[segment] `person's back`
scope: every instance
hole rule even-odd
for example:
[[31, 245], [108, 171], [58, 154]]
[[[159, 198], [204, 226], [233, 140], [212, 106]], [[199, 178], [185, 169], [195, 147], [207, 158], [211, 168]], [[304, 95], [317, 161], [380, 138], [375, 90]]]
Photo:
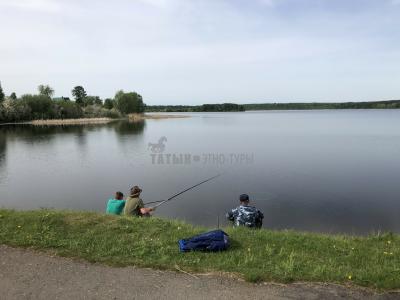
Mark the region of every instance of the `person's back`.
[[244, 226], [254, 228], [262, 228], [262, 221], [264, 217], [261, 211], [260, 211], [253, 206], [249, 206], [249, 199], [248, 195], [244, 194], [240, 196], [240, 206], [228, 212], [226, 216], [228, 220], [232, 221], [234, 226]]
[[144, 206], [142, 199], [140, 197], [141, 189], [136, 186], [131, 189], [131, 196], [127, 197], [124, 209], [124, 215], [136, 216], [140, 216], [141, 214], [141, 210]]
[[114, 199], [109, 199], [107, 204], [106, 213], [108, 214], [121, 215], [122, 211], [124, 210], [125, 204], [125, 200], [123, 200], [123, 195], [121, 192], [117, 192]]

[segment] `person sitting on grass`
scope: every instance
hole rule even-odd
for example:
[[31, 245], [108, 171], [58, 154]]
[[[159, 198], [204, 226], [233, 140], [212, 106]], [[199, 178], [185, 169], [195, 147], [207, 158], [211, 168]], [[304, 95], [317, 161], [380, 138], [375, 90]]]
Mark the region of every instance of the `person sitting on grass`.
[[123, 194], [122, 192], [118, 191], [117, 193], [116, 191], [115, 198], [113, 199], [109, 199], [107, 204], [106, 213], [109, 214], [117, 215], [121, 215], [125, 205], [125, 200], [123, 200], [124, 195]]
[[262, 221], [264, 217], [263, 213], [259, 210], [254, 207], [249, 205], [249, 196], [246, 194], [241, 194], [239, 200], [240, 198], [240, 206], [232, 210], [226, 214], [226, 218], [230, 221], [232, 221], [235, 227], [240, 226], [244, 226], [252, 228], [262, 228]]
[[138, 186], [134, 186], [131, 190], [130, 196], [126, 198], [126, 203], [124, 209], [124, 215], [135, 216], [150, 216], [150, 213], [156, 209], [152, 208], [145, 208], [142, 200], [140, 197], [140, 195], [142, 191]]

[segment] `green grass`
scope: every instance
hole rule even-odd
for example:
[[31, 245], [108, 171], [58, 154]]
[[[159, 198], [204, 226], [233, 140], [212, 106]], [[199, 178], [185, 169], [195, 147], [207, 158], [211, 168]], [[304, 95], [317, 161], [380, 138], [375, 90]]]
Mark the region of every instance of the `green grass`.
[[98, 262], [118, 266], [126, 266], [131, 265], [164, 269], [175, 269], [178, 265], [180, 269], [191, 272], [229, 272], [237, 274], [249, 281], [276, 281], [280, 282], [303, 281], [350, 283], [384, 290], [400, 288], [400, 236], [390, 233], [359, 237], [305, 233], [290, 231], [253, 230], [245, 228], [225, 228], [232, 241], [230, 250], [218, 253], [179, 253], [177, 239], [189, 237], [208, 229], [197, 227], [181, 222], [156, 218], [134, 218], [111, 216], [96, 213], [46, 210], [30, 211], [17, 211], [0, 209], [0, 244], [22, 247], [32, 247], [36, 249], [52, 249], [57, 255], [83, 258], [91, 262]]

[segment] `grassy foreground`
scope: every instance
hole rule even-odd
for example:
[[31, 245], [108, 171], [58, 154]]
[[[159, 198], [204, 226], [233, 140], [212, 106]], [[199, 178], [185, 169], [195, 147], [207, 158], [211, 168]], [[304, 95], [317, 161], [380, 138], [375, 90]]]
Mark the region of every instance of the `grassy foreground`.
[[119, 266], [131, 265], [164, 269], [179, 269], [192, 272], [229, 272], [238, 274], [250, 281], [277, 281], [281, 282], [300, 281], [308, 281], [350, 283], [381, 289], [400, 289], [400, 235], [382, 234], [365, 237], [336, 236], [289, 231], [252, 230], [245, 228], [225, 228], [232, 241], [231, 250], [219, 253], [179, 253], [177, 241], [207, 230], [181, 222], [155, 218], [133, 218], [113, 216], [88, 212], [55, 211], [51, 210], [19, 211], [0, 209], [0, 244], [41, 249], [52, 249], [57, 255], [78, 257], [90, 261]]

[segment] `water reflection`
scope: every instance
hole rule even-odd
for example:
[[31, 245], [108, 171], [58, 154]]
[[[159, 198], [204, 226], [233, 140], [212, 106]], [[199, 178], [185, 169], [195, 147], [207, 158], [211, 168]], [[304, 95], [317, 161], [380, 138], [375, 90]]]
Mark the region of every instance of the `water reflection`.
[[61, 135], [74, 135], [78, 138], [80, 143], [85, 143], [85, 136], [89, 133], [98, 131], [104, 129], [112, 129], [119, 135], [138, 135], [142, 134], [145, 128], [145, 121], [135, 122], [119, 121], [115, 121], [105, 124], [74, 125], [48, 126], [18, 125], [9, 125], [0, 127], [0, 133], [3, 138], [3, 143], [6, 144], [5, 139], [10, 140], [19, 139], [28, 142], [34, 142], [49, 141]]
[[145, 120], [141, 120], [143, 121], [135, 122], [115, 122], [110, 124], [117, 134], [121, 136], [128, 135], [138, 135], [142, 134], [144, 130], [146, 125]]
[[[58, 144], [67, 143], [69, 141], [75, 145], [79, 154], [78, 158], [81, 160], [83, 165], [88, 165], [86, 160], [90, 160], [88, 149], [90, 143], [96, 143], [90, 138], [94, 136], [101, 136], [102, 132], [114, 133], [118, 141], [123, 143], [127, 137], [142, 135], [146, 125], [145, 121], [137, 122], [116, 121], [105, 124], [73, 125], [49, 126], [15, 125], [0, 126], [0, 173], [2, 182], [11, 171], [6, 169], [7, 155], [7, 146], [19, 144], [16, 150], [20, 150], [21, 154], [32, 159], [42, 159], [48, 163], [51, 163], [52, 156], [56, 155]], [[71, 144], [68, 149], [72, 149], [73, 145]], [[36, 151], [36, 149], [44, 149], [41, 151]], [[25, 153], [22, 153], [24, 149]]]

